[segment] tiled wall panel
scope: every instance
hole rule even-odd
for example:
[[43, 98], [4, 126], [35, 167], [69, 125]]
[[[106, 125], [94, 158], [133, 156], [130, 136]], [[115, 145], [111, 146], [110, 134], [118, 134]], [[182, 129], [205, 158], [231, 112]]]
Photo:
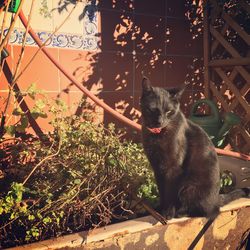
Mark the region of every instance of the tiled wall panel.
[[[185, 1], [157, 0], [100, 0], [98, 1], [82, 1], [62, 28], [55, 34], [48, 47], [53, 56], [74, 75], [77, 80], [95, 93], [107, 103], [130, 118], [139, 120], [139, 102], [141, 87], [142, 72], [152, 80], [153, 84], [160, 86], [177, 86], [189, 82], [182, 104], [183, 109], [187, 113], [194, 100], [200, 97], [203, 86], [202, 71], [202, 35], [195, 39], [190, 29], [190, 24], [185, 15]], [[58, 97], [64, 100], [70, 107], [70, 112], [74, 113], [77, 108], [76, 104], [84, 95], [40, 52], [38, 56], [20, 79], [18, 83], [21, 89], [25, 89], [30, 84], [34, 82], [54, 98]], [[70, 3], [66, 1], [52, 0], [47, 2], [51, 17], [46, 18], [39, 14], [41, 1], [36, 1], [31, 25], [41, 38], [45, 39], [63, 20], [72, 8], [72, 4], [67, 5], [65, 9], [59, 3]], [[9, 62], [13, 71], [20, 51], [20, 44], [22, 40], [23, 31], [21, 23], [17, 22], [15, 32], [11, 38], [9, 50], [10, 54]], [[37, 49], [30, 38], [23, 58], [22, 69]], [[0, 93], [7, 93], [7, 84], [2, 73]], [[103, 119], [105, 123], [116, 121], [108, 114], [104, 113]], [[24, 12], [28, 16], [30, 4], [26, 2], [24, 6]]]

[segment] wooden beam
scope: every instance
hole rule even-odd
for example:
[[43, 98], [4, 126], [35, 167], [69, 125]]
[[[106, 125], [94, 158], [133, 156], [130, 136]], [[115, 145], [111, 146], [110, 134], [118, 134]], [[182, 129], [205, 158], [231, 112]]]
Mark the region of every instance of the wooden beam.
[[210, 71], [209, 67], [210, 55], [210, 43], [209, 18], [209, 9], [208, 11], [209, 5], [209, 1], [207, 0], [204, 5], [204, 19], [203, 24], [204, 22], [203, 28], [204, 26], [203, 37], [204, 63], [204, 82], [205, 86], [204, 87], [205, 93], [204, 93], [206, 98], [210, 98], [210, 86], [209, 88], [210, 82]]
[[240, 133], [242, 134], [243, 138], [248, 145], [250, 145], [250, 136], [247, 130], [241, 127], [239, 127]]
[[[216, 0], [209, 0], [212, 6], [211, 15], [209, 16], [209, 35], [213, 37], [210, 49], [210, 57], [211, 59], [220, 44], [226, 52], [230, 54], [232, 58], [209, 60], [207, 65], [210, 70], [210, 77], [213, 72], [216, 72], [221, 79], [221, 87], [218, 89], [214, 83], [209, 78], [210, 82], [209, 87], [212, 93], [221, 104], [223, 109], [227, 112], [233, 111], [238, 104], [245, 113], [246, 112], [242, 118], [243, 120], [240, 126], [236, 129], [243, 139], [240, 150], [244, 150], [249, 153], [250, 141], [250, 133], [246, 129], [246, 125], [250, 120], [250, 106], [246, 99], [246, 95], [248, 95], [250, 87], [250, 74], [248, 71], [250, 64], [250, 57], [246, 55], [243, 57], [225, 36], [226, 32], [231, 29], [235, 31], [238, 37], [240, 37], [249, 47], [250, 43], [250, 36], [234, 19], [229, 13], [223, 12], [223, 10]], [[237, 78], [238, 74], [245, 80], [244, 84], [240, 90], [236, 87], [234, 83]], [[238, 0], [240, 5], [246, 12], [250, 13], [250, 6], [247, 0]], [[222, 27], [218, 29], [213, 26], [213, 22], [217, 17], [222, 19], [225, 21]], [[229, 104], [224, 95], [227, 90], [234, 96]]]
[[[245, 96], [248, 91], [249, 91], [250, 87], [249, 85], [245, 84], [245, 86], [240, 90], [240, 94], [243, 96]], [[231, 110], [234, 110], [238, 104], [238, 100], [236, 97], [235, 99], [230, 106]], [[249, 114], [250, 116], [250, 113]]]
[[[233, 82], [234, 78], [236, 77], [238, 73], [236, 69], [234, 68], [230, 75], [229, 76], [229, 80]], [[228, 86], [225, 84], [221, 87], [220, 92], [223, 96], [226, 91], [227, 89], [228, 91]], [[233, 103], [235, 100], [238, 104], [238, 102], [237, 98], [234, 98]], [[232, 111], [231, 105], [232, 105], [231, 103], [230, 107], [230, 111]]]
[[250, 35], [247, 34], [243, 28], [230, 17], [227, 13], [223, 12], [222, 13], [222, 18], [235, 30], [238, 34], [247, 44], [248, 45], [250, 45]]
[[[250, 122], [250, 113], [249, 113], [245, 115], [244, 120], [243, 122], [245, 123], [242, 125], [247, 126], [247, 123]], [[249, 130], [249, 132], [250, 132], [250, 131]]]
[[[250, 87], [250, 75], [246, 70], [244, 67], [240, 66], [236, 66], [234, 69], [235, 71], [235, 68], [237, 72], [244, 78], [246, 82], [244, 86], [241, 88], [240, 92], [241, 96], [245, 96], [248, 91], [249, 91]], [[236, 97], [235, 99], [230, 106], [231, 110], [233, 110], [238, 104], [238, 100]], [[230, 76], [229, 75], [229, 80], [232, 81], [233, 81], [234, 77], [233, 79], [231, 78], [232, 72]], [[247, 114], [250, 115], [250, 112]]]
[[222, 11], [220, 7], [217, 3], [217, 0], [206, 0], [209, 2], [209, 6], [210, 5], [212, 10], [209, 17], [211, 21], [210, 20], [211, 25], [212, 23], [213, 25], [217, 18], [219, 18], [221, 15], [221, 11]]
[[[211, 1], [213, 5], [213, 12], [217, 13], [216, 15], [218, 16], [218, 12], [219, 13], [221, 13], [221, 17], [226, 21], [226, 23], [223, 28], [221, 32], [220, 32], [223, 36], [225, 33], [225, 28], [226, 24], [230, 25], [249, 46], [250, 44], [250, 36], [237, 22], [236, 23], [232, 17], [222, 10], [222, 9], [217, 3], [217, 1], [213, 0], [211, 0]], [[242, 1], [240, 1], [243, 6], [245, 7], [242, 7], [246, 9], [249, 8], [250, 10], [250, 7], [246, 2]]]
[[237, 66], [235, 67], [236, 69], [241, 75], [243, 77], [247, 83], [248, 84], [250, 85], [250, 75], [246, 69], [243, 67], [241, 66]]
[[245, 109], [246, 113], [249, 113], [250, 111], [250, 107], [245, 99], [242, 97], [240, 92], [229, 79], [225, 73], [219, 68], [215, 68], [215, 70], [217, 73], [221, 78], [228, 86], [230, 90], [234, 93], [235, 96], [238, 100], [244, 109]]
[[210, 87], [213, 93], [215, 98], [221, 103], [223, 108], [226, 112], [230, 112], [231, 111], [228, 104], [226, 102], [224, 98], [221, 94], [219, 90], [216, 88], [215, 84], [211, 82]]
[[[229, 78], [230, 81], [233, 82], [238, 73], [238, 72], [235, 67], [234, 67], [233, 71], [231, 73], [228, 78]], [[236, 96], [230, 105], [230, 111], [234, 110], [233, 109], [232, 105], [234, 102], [237, 107], [238, 102], [237, 97], [236, 99]], [[225, 92], [228, 88], [229, 87], [225, 84], [222, 86], [221, 93], [225, 93]]]
[[223, 36], [212, 26], [210, 24], [210, 31], [211, 33], [222, 45], [233, 57], [238, 58], [242, 56], [238, 53], [238, 52], [229, 42], [225, 40]]
[[[237, 59], [241, 57], [241, 56], [236, 49], [232, 48], [234, 47], [230, 45], [216, 29], [210, 25], [210, 30], [212, 34], [223, 46], [233, 57]], [[249, 81], [249, 74], [244, 67], [240, 66], [236, 66], [236, 68], [238, 71], [244, 78], [248, 83]]]
[[[213, 55], [213, 54], [217, 48], [219, 44], [220, 44], [218, 40], [215, 39], [212, 44], [211, 49], [211, 55]], [[220, 33], [221, 33], [223, 37], [225, 35], [227, 30], [228, 30], [229, 26], [227, 23], [225, 23]]]
[[250, 65], [250, 57], [245, 57], [247, 58], [242, 57], [238, 57], [236, 58], [220, 59], [210, 61], [209, 64], [210, 67], [214, 67], [227, 66], [231, 66], [246, 65]]
[[249, 13], [250, 13], [250, 5], [245, 1], [247, 0], [239, 0], [239, 2], [244, 9]]

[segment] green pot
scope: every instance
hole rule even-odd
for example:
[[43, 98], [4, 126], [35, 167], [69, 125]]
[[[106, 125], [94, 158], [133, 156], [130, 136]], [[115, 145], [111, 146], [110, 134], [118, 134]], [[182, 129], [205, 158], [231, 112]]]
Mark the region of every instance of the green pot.
[[[219, 111], [218, 108], [213, 101], [206, 99], [201, 99], [194, 103], [194, 104], [191, 109], [191, 111], [189, 119], [202, 127], [212, 140], [215, 145], [217, 141], [217, 136], [219, 133], [220, 129], [222, 126], [222, 122], [219, 115]], [[198, 114], [197, 111], [198, 107], [203, 104], [206, 105], [209, 109], [210, 110], [209, 114], [205, 113], [206, 114]]]
[[[218, 147], [223, 148], [225, 145], [225, 140], [226, 136], [231, 128], [236, 125], [240, 123], [240, 119], [238, 116], [231, 112], [227, 113], [226, 114], [223, 120], [223, 122], [220, 116], [218, 108], [214, 102], [210, 100], [206, 99], [202, 99], [196, 102], [195, 102], [191, 109], [191, 111], [189, 119], [195, 123], [201, 126], [209, 136], [215, 146]], [[203, 104], [208, 107], [210, 111], [207, 115], [207, 113], [203, 114], [198, 114], [197, 111], [198, 107]]]

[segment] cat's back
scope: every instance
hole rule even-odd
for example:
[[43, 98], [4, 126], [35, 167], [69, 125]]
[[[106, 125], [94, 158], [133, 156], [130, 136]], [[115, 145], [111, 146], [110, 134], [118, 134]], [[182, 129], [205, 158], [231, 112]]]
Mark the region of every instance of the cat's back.
[[186, 131], [186, 136], [188, 141], [194, 143], [198, 143], [196, 144], [212, 147], [210, 146], [214, 147], [212, 142], [208, 135], [207, 134], [203, 129], [203, 128], [191, 121], [192, 120], [187, 119], [188, 128]]
[[188, 149], [187, 153], [187, 157], [188, 161], [195, 162], [197, 163], [196, 166], [199, 165], [198, 163], [200, 163], [200, 167], [204, 168], [204, 166], [208, 165], [210, 169], [216, 169], [216, 173], [217, 172], [218, 165], [218, 161], [217, 154], [215, 150], [215, 148], [211, 140], [205, 131], [198, 125], [189, 120], [188, 121], [188, 128], [186, 131], [187, 149]]

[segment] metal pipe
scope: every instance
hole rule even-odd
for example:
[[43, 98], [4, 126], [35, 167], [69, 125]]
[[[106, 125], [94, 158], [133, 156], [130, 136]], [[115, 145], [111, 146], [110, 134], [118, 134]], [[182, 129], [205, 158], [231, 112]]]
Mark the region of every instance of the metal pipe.
[[[101, 107], [106, 111], [111, 114], [119, 120], [136, 129], [139, 130], [141, 129], [141, 126], [135, 122], [129, 119], [116, 111], [101, 100], [92, 93], [85, 87], [74, 78], [71, 73], [68, 72], [67, 69], [62, 66], [50, 53], [43, 45], [39, 38], [35, 33], [31, 27], [28, 28], [29, 29], [28, 31], [31, 36], [41, 49], [43, 52], [58, 69], [74, 84], [77, 88], [83, 92], [98, 105]], [[27, 20], [25, 17], [23, 12], [22, 11], [18, 14], [25, 28], [27, 28], [27, 24]]]

